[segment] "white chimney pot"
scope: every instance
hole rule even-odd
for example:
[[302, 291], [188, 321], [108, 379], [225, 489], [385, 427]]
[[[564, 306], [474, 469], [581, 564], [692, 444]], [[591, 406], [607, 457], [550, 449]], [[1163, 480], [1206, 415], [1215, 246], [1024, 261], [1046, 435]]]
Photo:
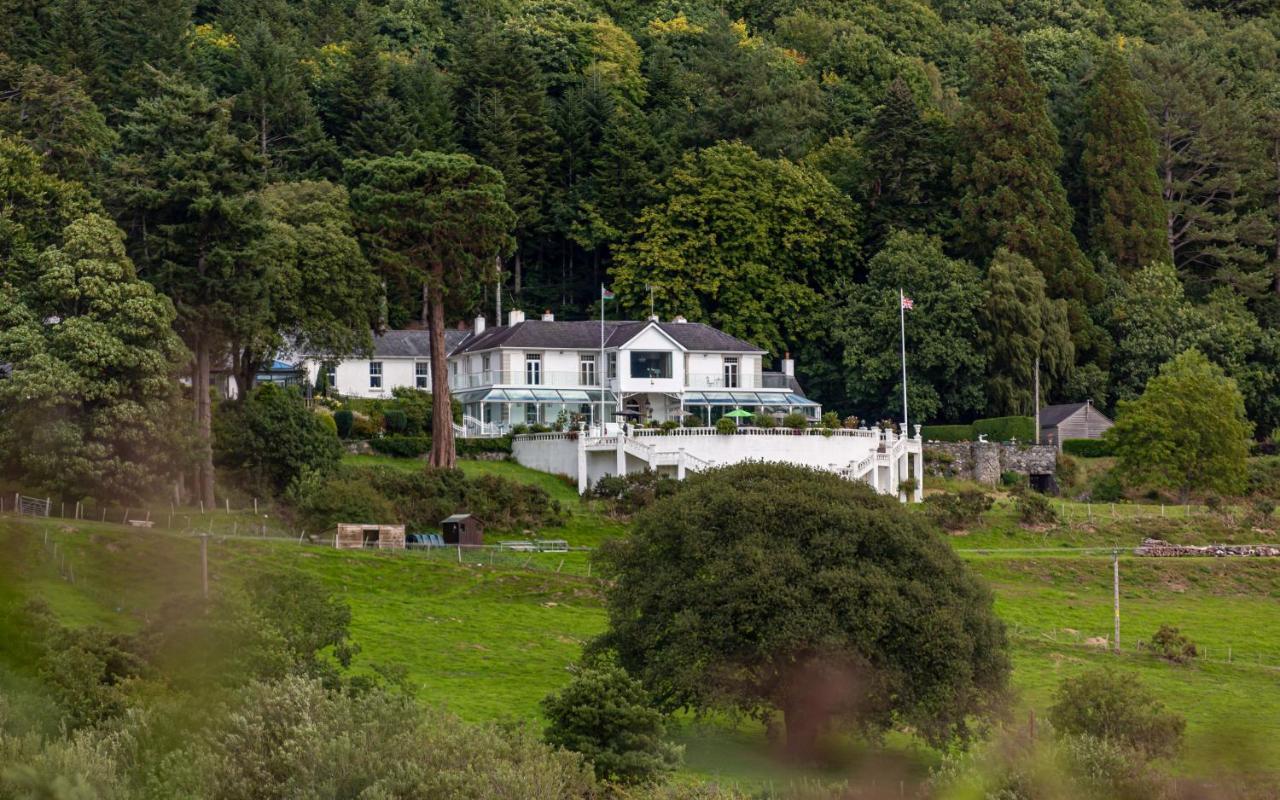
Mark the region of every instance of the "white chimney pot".
[[545, 322], [551, 322], [555, 320], [554, 314], [548, 310], [541, 315], [541, 320]]
[[486, 318], [481, 314], [474, 319], [473, 330], [474, 335], [478, 336], [485, 332], [486, 328]]
[[525, 315], [522, 310], [514, 309], [509, 312], [508, 321], [509, 326], [513, 326], [522, 322], [525, 321]]
[[673, 318], [673, 323], [682, 324], [687, 322], [687, 319], [682, 315], [678, 315]]

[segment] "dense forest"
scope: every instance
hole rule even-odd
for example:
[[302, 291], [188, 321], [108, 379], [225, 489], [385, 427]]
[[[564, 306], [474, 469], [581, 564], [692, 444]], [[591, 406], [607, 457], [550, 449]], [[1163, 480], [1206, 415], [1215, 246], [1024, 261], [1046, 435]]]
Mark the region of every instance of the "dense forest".
[[[1194, 346], [1238, 381], [1260, 439], [1280, 424], [1280, 16], [1270, 3], [1209, 0], [411, 0], [3, 0], [0, 4], [0, 268], [7, 295], [5, 327], [37, 329], [43, 308], [66, 308], [56, 268], [88, 264], [129, 277], [130, 318], [92, 324], [147, 328], [147, 340], [128, 343], [156, 356], [132, 377], [140, 404], [179, 336], [198, 362], [228, 358], [246, 382], [286, 336], [335, 352], [366, 342], [370, 328], [411, 324], [423, 315], [423, 276], [380, 251], [352, 180], [376, 157], [416, 151], [466, 154], [501, 173], [513, 240], [499, 258], [502, 304], [574, 318], [597, 315], [602, 283], [618, 291], [620, 314], [677, 314], [714, 324], [771, 351], [793, 353], [810, 393], [832, 409], [870, 419], [899, 411], [897, 289], [916, 300], [907, 320], [912, 416], [930, 422], [1030, 411], [1033, 363], [1040, 359], [1045, 401], [1092, 400], [1104, 409], [1137, 395], [1163, 362]], [[494, 283], [454, 281], [443, 304], [450, 325], [494, 310]]]

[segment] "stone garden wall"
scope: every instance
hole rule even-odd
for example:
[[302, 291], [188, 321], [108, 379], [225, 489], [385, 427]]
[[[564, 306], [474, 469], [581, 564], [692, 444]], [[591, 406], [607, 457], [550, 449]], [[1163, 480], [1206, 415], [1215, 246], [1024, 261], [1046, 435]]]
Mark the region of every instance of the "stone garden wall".
[[1002, 472], [1015, 472], [1027, 475], [1051, 475], [1055, 472], [1057, 451], [1053, 445], [1027, 445], [1008, 443], [978, 442], [926, 442], [923, 449], [927, 475], [973, 480], [988, 485], [998, 485]]

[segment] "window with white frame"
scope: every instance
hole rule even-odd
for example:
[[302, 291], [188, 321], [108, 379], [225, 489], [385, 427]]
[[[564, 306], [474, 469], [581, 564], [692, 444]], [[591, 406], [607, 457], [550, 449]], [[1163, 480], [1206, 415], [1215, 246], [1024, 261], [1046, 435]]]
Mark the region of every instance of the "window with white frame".
[[542, 381], [542, 363], [541, 354], [527, 354], [525, 358], [525, 381], [527, 385], [541, 385]]
[[723, 364], [723, 371], [724, 387], [729, 388], [735, 388], [739, 386], [739, 359], [736, 357], [724, 357]]
[[383, 363], [374, 361], [369, 363], [369, 385], [371, 389], [378, 389], [382, 388], [383, 372]]
[[336, 389], [336, 365], [332, 362], [328, 362], [325, 366], [327, 387], [331, 390]]
[[596, 356], [593, 354], [584, 354], [580, 356], [580, 362], [579, 381], [580, 385], [593, 386], [598, 384], [597, 377], [597, 367]]
[[607, 353], [607, 377], [612, 380], [617, 378], [617, 352]]
[[482, 357], [482, 380], [486, 382], [491, 380], [490, 372], [491, 368], [491, 359], [489, 354], [484, 354]]
[[418, 389], [428, 389], [430, 386], [430, 362], [426, 361], [419, 361], [415, 363], [415, 384]]

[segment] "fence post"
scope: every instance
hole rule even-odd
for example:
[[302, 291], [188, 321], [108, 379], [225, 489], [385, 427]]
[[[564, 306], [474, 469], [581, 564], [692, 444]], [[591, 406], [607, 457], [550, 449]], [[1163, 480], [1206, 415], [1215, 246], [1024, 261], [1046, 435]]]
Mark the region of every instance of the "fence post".
[[462, 548], [460, 542], [457, 547], [457, 553], [458, 563], [462, 563]]

